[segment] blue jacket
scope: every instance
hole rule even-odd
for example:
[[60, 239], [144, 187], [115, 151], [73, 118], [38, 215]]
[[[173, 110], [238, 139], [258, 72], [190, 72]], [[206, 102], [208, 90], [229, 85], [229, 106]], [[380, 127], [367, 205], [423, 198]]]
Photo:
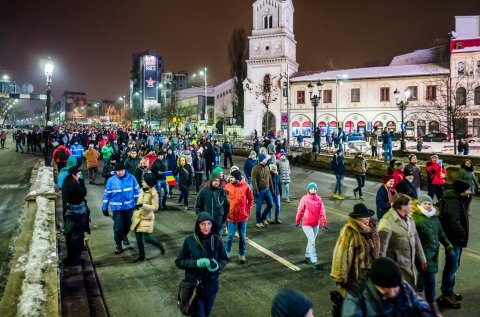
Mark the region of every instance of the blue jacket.
[[140, 193], [140, 188], [138, 183], [134, 176], [125, 171], [125, 176], [122, 178], [116, 174], [108, 179], [105, 189], [104, 193], [103, 198], [102, 210], [108, 210], [109, 203], [112, 211], [117, 210], [122, 210], [133, 209], [136, 204], [138, 198]]
[[383, 132], [382, 134], [383, 140], [383, 144], [392, 144], [392, 138], [393, 132]]
[[247, 178], [251, 178], [251, 174], [253, 167], [259, 162], [256, 160], [251, 159], [253, 158], [247, 158], [247, 159], [244, 164], [244, 172]]
[[76, 145], [74, 144], [70, 146], [71, 155], [76, 158], [80, 158], [84, 157], [84, 149], [82, 145], [78, 144]]
[[344, 158], [339, 156], [335, 154], [332, 159], [331, 166], [332, 170], [333, 170], [335, 175], [344, 175], [345, 168], [344, 165]]

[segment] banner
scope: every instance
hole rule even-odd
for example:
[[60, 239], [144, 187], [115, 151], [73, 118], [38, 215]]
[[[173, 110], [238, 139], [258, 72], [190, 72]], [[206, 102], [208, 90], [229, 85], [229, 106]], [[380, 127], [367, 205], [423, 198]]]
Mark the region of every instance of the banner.
[[144, 100], [157, 100], [157, 82], [158, 78], [157, 65], [157, 57], [153, 56], [146, 55], [144, 58]]

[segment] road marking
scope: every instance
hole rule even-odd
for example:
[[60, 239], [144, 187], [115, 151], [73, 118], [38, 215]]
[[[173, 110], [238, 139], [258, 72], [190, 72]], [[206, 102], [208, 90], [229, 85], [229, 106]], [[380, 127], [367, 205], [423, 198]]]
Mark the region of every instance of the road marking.
[[[276, 254], [260, 245], [255, 242], [247, 237], [245, 241], [253, 247], [271, 257], [275, 260], [279, 262], [284, 265], [290, 269], [294, 271], [300, 271], [301, 269], [297, 266], [291, 263], [285, 259]], [[234, 235], [239, 239], [239, 235], [237, 231]]]

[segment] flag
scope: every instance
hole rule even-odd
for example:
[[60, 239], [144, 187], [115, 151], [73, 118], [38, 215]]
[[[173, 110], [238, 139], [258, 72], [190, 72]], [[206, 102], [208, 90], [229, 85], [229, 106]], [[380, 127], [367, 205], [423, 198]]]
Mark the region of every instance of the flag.
[[166, 176], [167, 184], [170, 186], [174, 186], [176, 185], [176, 181], [172, 171], [168, 171], [166, 172]]

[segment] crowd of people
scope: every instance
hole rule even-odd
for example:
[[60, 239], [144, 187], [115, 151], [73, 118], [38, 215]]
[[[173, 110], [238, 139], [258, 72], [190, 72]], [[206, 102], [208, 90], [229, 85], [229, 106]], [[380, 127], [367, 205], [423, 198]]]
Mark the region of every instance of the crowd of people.
[[[233, 258], [232, 242], [237, 231], [239, 238], [238, 262], [246, 264], [246, 238], [247, 224], [251, 211], [255, 210], [255, 226], [259, 231], [282, 223], [282, 204], [291, 202], [289, 185], [291, 181], [290, 164], [285, 150], [286, 142], [267, 136], [261, 142], [257, 137], [242, 169], [232, 164], [233, 146], [229, 141], [220, 142], [210, 134], [200, 136], [156, 133], [142, 129], [103, 129], [92, 127], [59, 127], [51, 130], [52, 158], [59, 171], [57, 185], [62, 191], [68, 257], [64, 260], [67, 265], [78, 265], [83, 247], [84, 233], [90, 230], [88, 226], [89, 209], [85, 198], [87, 194], [86, 179], [90, 185], [98, 185], [98, 168], [103, 165], [101, 175], [104, 179], [103, 214], [113, 219], [114, 254], [123, 254], [123, 246], [130, 244], [128, 233], [134, 231], [138, 248], [137, 262], [146, 260], [144, 241], [157, 247], [163, 255], [166, 246], [153, 234], [156, 210], [168, 209], [174, 191], [178, 191], [177, 205], [189, 210], [190, 190], [196, 190], [194, 233], [186, 237], [175, 262], [178, 268], [185, 270], [185, 279], [198, 282], [203, 288], [192, 304], [191, 316], [209, 316], [218, 290], [219, 274]], [[434, 153], [426, 165], [428, 196], [421, 193], [422, 178], [415, 154], [410, 154], [407, 163], [391, 158], [376, 195], [376, 211], [370, 209], [362, 202], [355, 205], [337, 240], [332, 259], [331, 277], [338, 285], [338, 294], [332, 294], [335, 314], [343, 316], [369, 316], [399, 312], [410, 312], [425, 316], [441, 316], [439, 306], [460, 308], [462, 296], [454, 291], [456, 273], [459, 267], [462, 250], [468, 243], [468, 210], [472, 195], [479, 189], [471, 159], [464, 160], [452, 189], [445, 190], [446, 170], [438, 156]], [[320, 229], [328, 231], [327, 212], [315, 182], [307, 185], [306, 194], [299, 199], [294, 227], [302, 227], [306, 237], [305, 261], [317, 269], [323, 269], [316, 255], [315, 241]], [[353, 190], [354, 198], [362, 201], [368, 163], [361, 153], [356, 153], [351, 167], [358, 185]], [[332, 198], [344, 200], [342, 181], [345, 173], [344, 152], [340, 146], [332, 157], [331, 168], [337, 180]], [[440, 298], [435, 296], [435, 278], [439, 270], [438, 260], [440, 244], [444, 245], [446, 262], [443, 269]], [[283, 290], [287, 294], [305, 299], [304, 316], [313, 316], [313, 303], [292, 290]], [[271, 316], [294, 316], [280, 313], [284, 309], [274, 300]], [[80, 171], [84, 160], [86, 164], [85, 175]], [[425, 300], [417, 295], [423, 293]]]

